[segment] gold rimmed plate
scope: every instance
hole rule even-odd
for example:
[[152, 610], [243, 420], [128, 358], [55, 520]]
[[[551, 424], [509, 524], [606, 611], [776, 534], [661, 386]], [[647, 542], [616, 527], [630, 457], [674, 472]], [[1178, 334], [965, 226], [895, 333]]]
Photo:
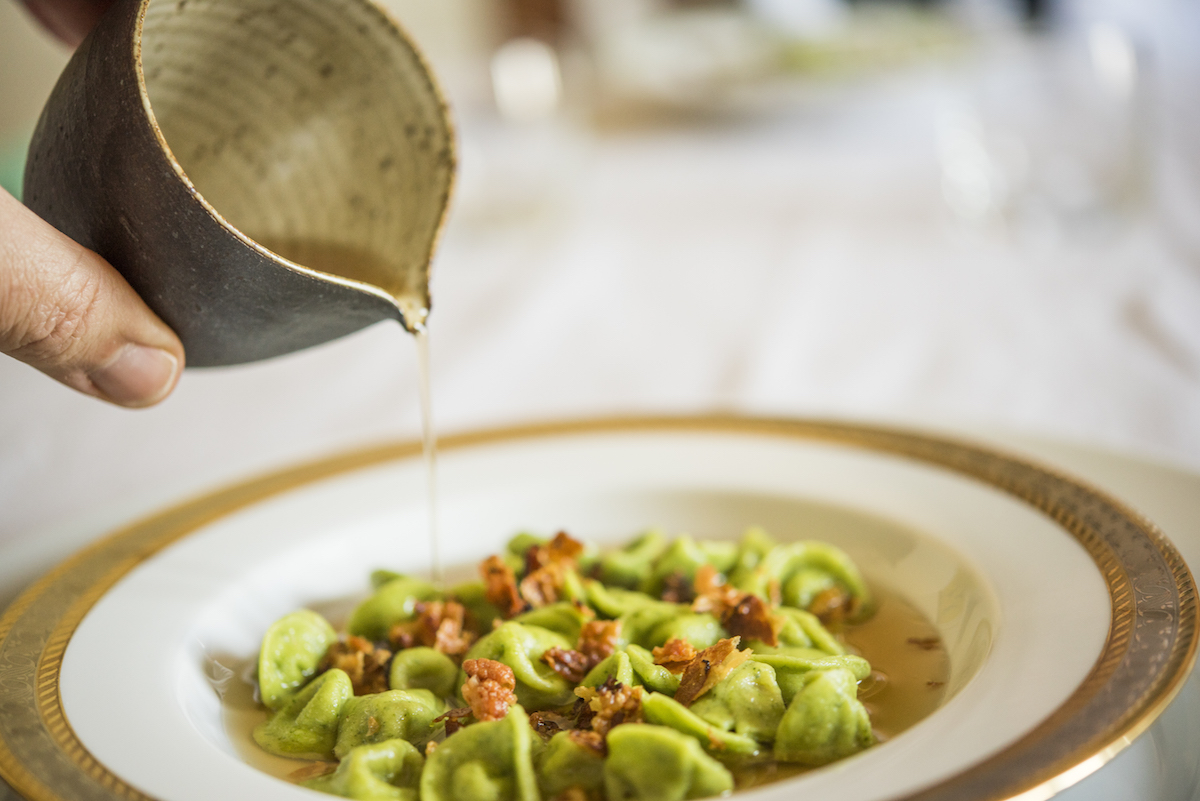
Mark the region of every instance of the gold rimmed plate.
[[[951, 658], [950, 690], [938, 711], [897, 737], [845, 762], [748, 793], [760, 799], [829, 792], [844, 800], [1046, 798], [1102, 766], [1151, 724], [1180, 688], [1196, 655], [1196, 605], [1193, 578], [1174, 547], [1152, 525], [1108, 496], [1051, 470], [972, 444], [898, 430], [808, 421], [707, 417], [605, 420], [541, 425], [448, 437], [441, 443], [442, 549], [449, 564], [474, 563], [518, 529], [566, 529], [595, 540], [617, 542], [650, 523], [703, 536], [735, 537], [745, 525], [764, 524], [781, 539], [820, 537], [847, 547], [873, 581], [905, 596], [938, 626]], [[40, 800], [156, 798], [173, 801], [241, 795], [283, 801], [306, 792], [251, 767], [221, 699], [215, 666], [250, 658], [267, 623], [287, 610], [364, 591], [366, 572], [378, 565], [416, 571], [428, 568], [424, 479], [418, 446], [400, 445], [364, 450], [301, 466], [208, 495], [118, 531], [54, 569], [15, 602], [0, 621], [0, 775], [26, 798]]]

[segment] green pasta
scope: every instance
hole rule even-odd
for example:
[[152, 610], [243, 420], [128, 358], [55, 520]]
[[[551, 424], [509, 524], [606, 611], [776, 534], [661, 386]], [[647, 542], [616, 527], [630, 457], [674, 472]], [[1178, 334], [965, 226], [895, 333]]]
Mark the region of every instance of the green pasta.
[[733, 789], [732, 774], [704, 751], [694, 739], [662, 726], [644, 724], [619, 727], [609, 735], [609, 755], [605, 762], [604, 781], [606, 796], [610, 801], [672, 801], [710, 797]]
[[397, 738], [405, 740], [417, 746], [423, 746], [434, 734], [433, 720], [446, 711], [446, 704], [427, 689], [395, 690], [352, 698], [343, 707], [333, 754], [341, 759], [354, 748]]
[[257, 665], [257, 673], [261, 700], [269, 709], [278, 710], [315, 674], [318, 664], [337, 635], [333, 627], [317, 613], [307, 610], [300, 610], [284, 617], [271, 626], [264, 637]]
[[377, 743], [358, 746], [343, 756], [337, 768], [333, 773], [303, 782], [303, 786], [325, 793], [359, 801], [419, 801], [418, 785], [425, 760], [415, 746], [403, 739], [390, 739]]
[[566, 600], [528, 611], [513, 618], [513, 622], [547, 629], [564, 637], [572, 644], [578, 639], [582, 626], [590, 617], [590, 611], [586, 606], [576, 605]]
[[[541, 709], [560, 706], [571, 702], [574, 698], [572, 688], [566, 680], [540, 659], [549, 648], [571, 649], [572, 643], [557, 633], [537, 626], [508, 622], [498, 627], [490, 634], [480, 639], [466, 655], [467, 659], [490, 659], [504, 664], [513, 670], [516, 677], [516, 693], [518, 701], [532, 709]], [[466, 679], [465, 675], [460, 675], [459, 687]]]
[[357, 607], [352, 614], [347, 627], [350, 634], [362, 636], [370, 640], [386, 640], [392, 626], [399, 622], [409, 620], [414, 617], [416, 604], [422, 601], [438, 598], [440, 594], [432, 584], [405, 576], [399, 576], [386, 582], [369, 598]]
[[732, 761], [742, 761], [759, 756], [763, 750], [761, 744], [750, 737], [725, 730], [706, 721], [695, 712], [666, 695], [658, 693], [649, 693], [643, 701], [643, 711], [647, 721], [673, 729], [693, 738], [706, 749]]
[[597, 687], [612, 679], [621, 684], [632, 685], [636, 679], [629, 656], [625, 652], [617, 651], [604, 659], [588, 672], [580, 683], [580, 686], [589, 687]]
[[686, 605], [658, 602], [645, 605], [620, 617], [623, 635], [628, 641], [646, 648], [659, 647], [674, 638], [686, 641], [698, 649], [704, 648], [729, 635], [712, 614], [692, 613]]
[[784, 701], [773, 667], [760, 662], [748, 661], [733, 670], [708, 693], [692, 704], [691, 711], [707, 722], [725, 731], [732, 731], [761, 743], [770, 743], [774, 741], [777, 729], [785, 711]]
[[668, 694], [673, 696], [679, 687], [680, 681], [679, 677], [663, 667], [655, 663], [651, 652], [636, 644], [629, 644], [625, 649], [625, 653], [630, 663], [633, 673], [633, 681], [644, 686], [653, 691]]
[[278, 755], [324, 759], [332, 757], [342, 711], [352, 695], [351, 681], [343, 671], [335, 669], [324, 673], [312, 681], [266, 721], [254, 729], [253, 736], [257, 744], [265, 750]]
[[389, 687], [394, 690], [428, 690], [441, 699], [448, 697], [455, 693], [459, 667], [451, 658], [433, 648], [422, 646], [417, 646], [402, 650], [394, 655], [389, 675]]
[[605, 758], [596, 751], [580, 744], [565, 731], [554, 734], [538, 758], [537, 771], [539, 784], [543, 797], [551, 799], [572, 788], [594, 793], [603, 789]]
[[663, 553], [655, 559], [647, 574], [639, 582], [638, 588], [641, 592], [654, 596], [659, 596], [668, 580], [678, 576], [691, 581], [700, 566], [711, 562], [709, 555], [689, 536], [681, 535], [675, 539]]
[[599, 575], [604, 584], [629, 589], [636, 589], [648, 578], [655, 562], [669, 548], [669, 542], [664, 532], [653, 530], [641, 535], [628, 545], [621, 549], [602, 556], [599, 561], [600, 568]]
[[257, 667], [258, 696], [271, 715], [252, 732], [256, 742], [269, 753], [301, 759], [339, 760], [332, 772], [301, 782], [308, 789], [362, 801], [551, 801], [559, 796], [597, 801], [669, 801], [716, 796], [735, 789], [734, 773], [782, 763], [816, 767], [869, 748], [875, 741], [869, 714], [857, 696], [858, 683], [873, 672], [867, 659], [848, 652], [835, 627], [871, 614], [873, 599], [858, 569], [844, 552], [823, 542], [775, 543], [762, 529], [748, 529], [738, 541], [706, 541], [649, 530], [621, 549], [601, 553], [560, 533], [552, 539], [521, 532], [481, 568], [482, 579], [441, 590], [428, 582], [382, 569], [370, 574], [373, 594], [355, 608], [341, 637], [322, 616], [306, 609], [284, 616], [266, 631]]
[[462, 799], [482, 799], [486, 801], [539, 801], [539, 793], [533, 765], [533, 732], [523, 708], [514, 705], [505, 718], [499, 721], [475, 723], [447, 738], [428, 758], [420, 783], [421, 801], [458, 801]]
[[804, 685], [790, 702], [776, 735], [775, 756], [777, 760], [812, 765], [822, 765], [854, 753], [870, 745], [873, 741], [869, 717], [861, 702], [856, 699], [856, 677], [845, 668], [810, 672], [806, 677]]

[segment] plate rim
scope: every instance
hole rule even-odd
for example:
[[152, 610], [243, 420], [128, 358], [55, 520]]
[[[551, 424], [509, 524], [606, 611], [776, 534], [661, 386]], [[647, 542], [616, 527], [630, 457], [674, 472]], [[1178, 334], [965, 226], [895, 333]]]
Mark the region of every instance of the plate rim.
[[[894, 801], [989, 801], [1046, 799], [1087, 776], [1108, 762], [1154, 722], [1182, 687], [1197, 657], [1198, 609], [1195, 580], [1179, 552], [1154, 524], [1115, 498], [1085, 482], [1022, 457], [957, 437], [904, 428], [827, 420], [721, 415], [609, 417], [552, 421], [469, 431], [438, 438], [439, 451], [547, 437], [612, 433], [725, 433], [811, 441], [857, 448], [908, 458], [981, 481], [1045, 513], [1086, 550], [1105, 582], [1112, 608], [1105, 644], [1084, 681], [1030, 732], [967, 769]], [[207, 524], [276, 495], [325, 479], [422, 454], [420, 442], [410, 441], [359, 448], [264, 474], [194, 497], [115, 530], [63, 561], [21, 594], [0, 616], [0, 735], [0, 777], [30, 801], [153, 801], [97, 761], [73, 732], [63, 710], [58, 681], [67, 642], [89, 609], [121, 578], [155, 553]]]

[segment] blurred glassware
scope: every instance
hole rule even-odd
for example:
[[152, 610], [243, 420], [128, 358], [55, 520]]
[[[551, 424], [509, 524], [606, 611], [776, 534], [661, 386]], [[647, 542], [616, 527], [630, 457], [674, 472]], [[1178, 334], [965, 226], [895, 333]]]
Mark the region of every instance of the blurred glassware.
[[596, 65], [598, 86], [604, 101], [681, 108], [705, 107], [720, 101], [727, 93], [743, 85], [768, 78], [778, 73], [782, 61], [778, 38], [752, 17], [735, 8], [712, 8], [680, 11], [653, 16], [640, 23], [612, 31], [594, 43], [593, 53]]
[[617, 32], [642, 24], [651, 18], [665, 12], [668, 8], [668, 0], [568, 0], [569, 18], [579, 36], [589, 42], [597, 42]]
[[821, 38], [826, 37], [842, 29], [848, 21], [848, 10], [843, 0], [745, 0], [746, 6], [752, 15], [768, 26], [787, 36], [799, 39]]
[[805, 77], [859, 75], [908, 66], [959, 54], [971, 40], [970, 31], [962, 22], [954, 4], [931, 4], [900, 2], [851, 4], [842, 24], [819, 35], [799, 35], [787, 30], [785, 37], [785, 66], [791, 74]]
[[1059, 29], [1045, 34], [1011, 31], [985, 46], [980, 68], [970, 73], [961, 96], [944, 107], [936, 128], [944, 197], [952, 213], [971, 221], [997, 220], [1020, 234], [1043, 238], [1101, 230], [1144, 209], [1148, 176], [1147, 88], [1142, 58], [1128, 32], [1111, 21], [1093, 21], [1083, 28]]
[[549, 44], [531, 37], [520, 37], [506, 42], [494, 55], [491, 62], [491, 74], [496, 105], [502, 117], [513, 122], [534, 122], [552, 117], [559, 107], [562, 93], [562, 81], [557, 54]]
[[1111, 21], [1128, 31], [1137, 45], [1138, 62], [1143, 72], [1142, 84], [1147, 88], [1146, 121], [1150, 140], [1148, 161], [1151, 172], [1154, 210], [1169, 243], [1195, 267], [1200, 269], [1200, 102], [1200, 4], [1189, 0], [1062, 0], [1065, 14], [1073, 24], [1085, 26], [1098, 20]]
[[488, 64], [496, 46], [504, 38], [500, 35], [503, 8], [493, 0], [377, 0], [388, 9], [421, 47], [457, 115], [461, 115], [481, 107], [491, 108], [493, 94], [488, 72]]
[[965, 39], [964, 32], [942, 5], [927, 6], [908, 3], [848, 3], [843, 0], [747, 0], [718, 3], [669, 3], [664, 0], [624, 0], [611, 6], [603, 0], [574, 0], [572, 19], [577, 21], [593, 65], [596, 102], [602, 116], [615, 110], [712, 112], [780, 106], [780, 95], [811, 78], [823, 79], [882, 70], [957, 48]]

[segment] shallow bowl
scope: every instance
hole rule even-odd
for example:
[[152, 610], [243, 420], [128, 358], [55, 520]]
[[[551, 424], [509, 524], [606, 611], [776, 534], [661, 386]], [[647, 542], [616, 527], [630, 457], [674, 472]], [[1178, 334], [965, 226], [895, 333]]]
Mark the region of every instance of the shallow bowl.
[[[744, 793], [746, 798], [779, 799], [827, 794], [843, 800], [1046, 798], [1101, 766], [1149, 725], [1179, 689], [1195, 655], [1195, 593], [1190, 574], [1169, 541], [1118, 502], [1049, 470], [972, 445], [894, 430], [798, 421], [699, 418], [592, 421], [462, 435], [444, 440], [440, 460], [440, 550], [444, 564], [468, 568], [522, 529], [550, 533], [561, 529], [602, 544], [617, 544], [650, 524], [704, 538], [734, 538], [748, 525], [761, 525], [779, 539], [825, 539], [846, 548], [874, 586], [906, 598], [937, 626], [952, 665], [940, 709], [884, 744], [825, 768]], [[402, 445], [357, 452], [239, 485], [130, 526], [65, 564], [24, 595], [0, 622], [0, 664], [15, 665], [0, 683], [0, 701], [13, 713], [0, 720], [0, 775], [31, 798], [152, 798], [174, 801], [243, 796], [282, 801], [315, 795], [261, 771], [272, 765], [248, 756], [248, 733], [222, 700], [272, 621], [297, 607], [362, 596], [374, 567], [424, 573], [430, 566], [427, 481], [417, 445]]]

